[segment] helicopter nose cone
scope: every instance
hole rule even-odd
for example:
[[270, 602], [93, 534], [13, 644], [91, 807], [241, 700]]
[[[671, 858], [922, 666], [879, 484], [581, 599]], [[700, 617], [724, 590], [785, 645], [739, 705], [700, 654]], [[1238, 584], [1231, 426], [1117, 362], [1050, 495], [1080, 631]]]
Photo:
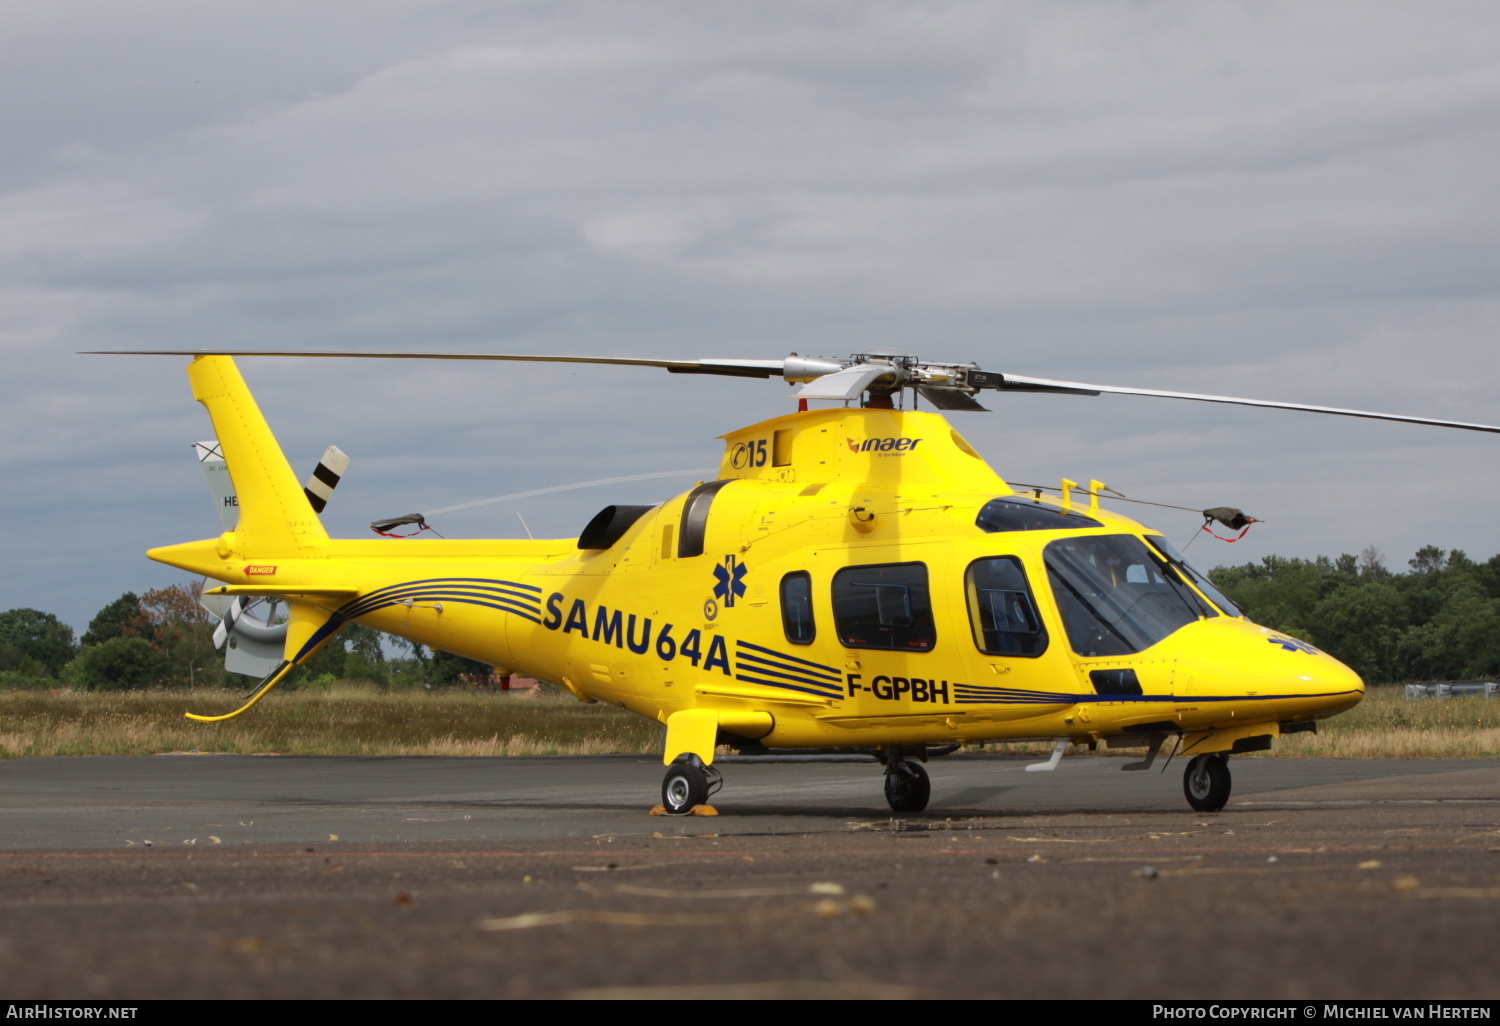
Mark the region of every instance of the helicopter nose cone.
[[1309, 671], [1300, 673], [1283, 687], [1282, 695], [1275, 702], [1284, 719], [1309, 719], [1326, 717], [1353, 707], [1365, 696], [1364, 681], [1351, 669], [1333, 657], [1320, 651], [1311, 653], [1316, 661]]
[[1295, 720], [1325, 717], [1356, 705], [1364, 695], [1364, 683], [1356, 673], [1335, 658], [1290, 635], [1241, 620], [1213, 620], [1183, 631], [1185, 645], [1178, 662], [1178, 693], [1189, 697], [1261, 708], [1266, 704], [1266, 719]]

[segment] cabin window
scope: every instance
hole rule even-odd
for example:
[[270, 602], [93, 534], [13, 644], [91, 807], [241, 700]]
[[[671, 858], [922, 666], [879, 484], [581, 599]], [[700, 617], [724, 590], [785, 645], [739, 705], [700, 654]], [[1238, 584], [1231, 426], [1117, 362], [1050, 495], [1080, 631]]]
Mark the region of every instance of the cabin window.
[[1111, 656], [1141, 652], [1207, 612], [1201, 599], [1180, 580], [1164, 557], [1133, 535], [1074, 536], [1050, 542], [1043, 551], [1048, 577], [1072, 650], [1082, 656]]
[[976, 645], [981, 652], [994, 655], [1036, 657], [1046, 650], [1048, 639], [1037, 610], [1030, 587], [1018, 558], [1007, 556], [981, 559], [970, 564], [965, 576], [965, 588], [970, 621]]
[[811, 644], [815, 637], [810, 574], [804, 570], [787, 574], [782, 578], [780, 592], [782, 614], [785, 636], [790, 643], [802, 645]]
[[1242, 609], [1214, 585], [1208, 577], [1187, 563], [1179, 550], [1164, 538], [1156, 536], [1148, 536], [1147, 540], [1167, 558], [1169, 562], [1215, 605], [1224, 613], [1230, 616], [1241, 617], [1245, 615]]
[[843, 645], [852, 648], [916, 651], [929, 651], [935, 643], [935, 630], [929, 591], [927, 569], [923, 563], [900, 563], [849, 567], [839, 571], [833, 579], [832, 592], [836, 628]]
[[1066, 530], [1104, 526], [1100, 521], [1072, 511], [1065, 512], [1059, 507], [1020, 497], [990, 499], [980, 510], [975, 521], [977, 527], [988, 533], [1041, 530]]

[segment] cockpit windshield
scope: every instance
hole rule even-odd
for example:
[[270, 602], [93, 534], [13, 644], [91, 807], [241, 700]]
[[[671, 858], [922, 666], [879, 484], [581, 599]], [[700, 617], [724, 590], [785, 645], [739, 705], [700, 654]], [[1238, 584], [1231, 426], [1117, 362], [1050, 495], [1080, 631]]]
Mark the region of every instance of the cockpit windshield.
[[1204, 594], [1213, 603], [1218, 606], [1221, 611], [1230, 616], [1245, 616], [1243, 610], [1214, 585], [1206, 576], [1187, 563], [1181, 552], [1163, 537], [1155, 536], [1148, 536], [1148, 541], [1156, 548]]
[[1106, 656], [1130, 654], [1149, 648], [1180, 628], [1206, 615], [1215, 615], [1180, 578], [1162, 555], [1131, 534], [1068, 537], [1049, 543], [1044, 550], [1044, 563], [1072, 649], [1081, 656]]

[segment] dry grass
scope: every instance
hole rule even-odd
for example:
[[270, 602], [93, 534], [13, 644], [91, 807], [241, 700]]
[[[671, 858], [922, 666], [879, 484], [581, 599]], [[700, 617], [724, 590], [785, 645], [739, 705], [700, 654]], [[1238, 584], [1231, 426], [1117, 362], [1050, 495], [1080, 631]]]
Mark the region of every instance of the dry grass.
[[1278, 740], [1268, 756], [1299, 758], [1500, 758], [1500, 700], [1466, 697], [1443, 700], [1406, 701], [1402, 686], [1369, 687], [1365, 699], [1354, 709], [1319, 723], [1319, 734], [1296, 734]]
[[660, 751], [662, 728], [614, 706], [581, 703], [560, 693], [388, 692], [346, 684], [326, 691], [303, 691], [272, 695], [246, 715], [223, 723], [202, 724], [183, 719], [182, 712], [221, 713], [235, 708], [243, 698], [235, 692], [0, 693], [0, 753], [7, 757], [65, 755], [136, 754], [189, 751], [247, 754], [404, 755], [538, 755]]
[[[225, 712], [239, 704], [239, 693], [205, 691], [98, 693], [0, 692], [0, 756], [147, 754], [175, 751], [296, 754], [486, 756], [660, 752], [662, 730], [655, 724], [612, 706], [582, 704], [560, 693], [388, 692], [345, 684], [326, 691], [304, 691], [273, 695], [247, 715], [222, 724], [198, 724], [182, 718], [182, 711]], [[1469, 698], [1407, 702], [1400, 687], [1373, 688], [1357, 708], [1320, 724], [1320, 734], [1292, 734], [1258, 757], [1374, 758], [1500, 758], [1500, 701]], [[987, 746], [991, 750], [1046, 754], [1051, 745]], [[1144, 749], [1106, 751], [1100, 753], [1139, 758]]]

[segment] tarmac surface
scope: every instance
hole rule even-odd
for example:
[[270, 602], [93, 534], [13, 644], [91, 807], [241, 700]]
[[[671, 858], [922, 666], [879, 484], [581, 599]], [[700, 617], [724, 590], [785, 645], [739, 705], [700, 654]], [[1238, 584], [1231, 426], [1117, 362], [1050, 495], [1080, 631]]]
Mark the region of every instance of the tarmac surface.
[[631, 756], [478, 759], [186, 756], [19, 759], [0, 763], [0, 994], [7, 998], [572, 997], [1084, 998], [1494, 999], [1500, 992], [1494, 957], [1500, 909], [1500, 761], [1234, 759], [1231, 803], [1221, 814], [1192, 813], [1182, 795], [1180, 765], [1122, 774], [1120, 757], [1067, 757], [1055, 773], [1024, 773], [1028, 759], [968, 754], [932, 760], [933, 802], [923, 815], [890, 816], [876, 763], [727, 763], [717, 816], [650, 817], [663, 769], [655, 759]]

